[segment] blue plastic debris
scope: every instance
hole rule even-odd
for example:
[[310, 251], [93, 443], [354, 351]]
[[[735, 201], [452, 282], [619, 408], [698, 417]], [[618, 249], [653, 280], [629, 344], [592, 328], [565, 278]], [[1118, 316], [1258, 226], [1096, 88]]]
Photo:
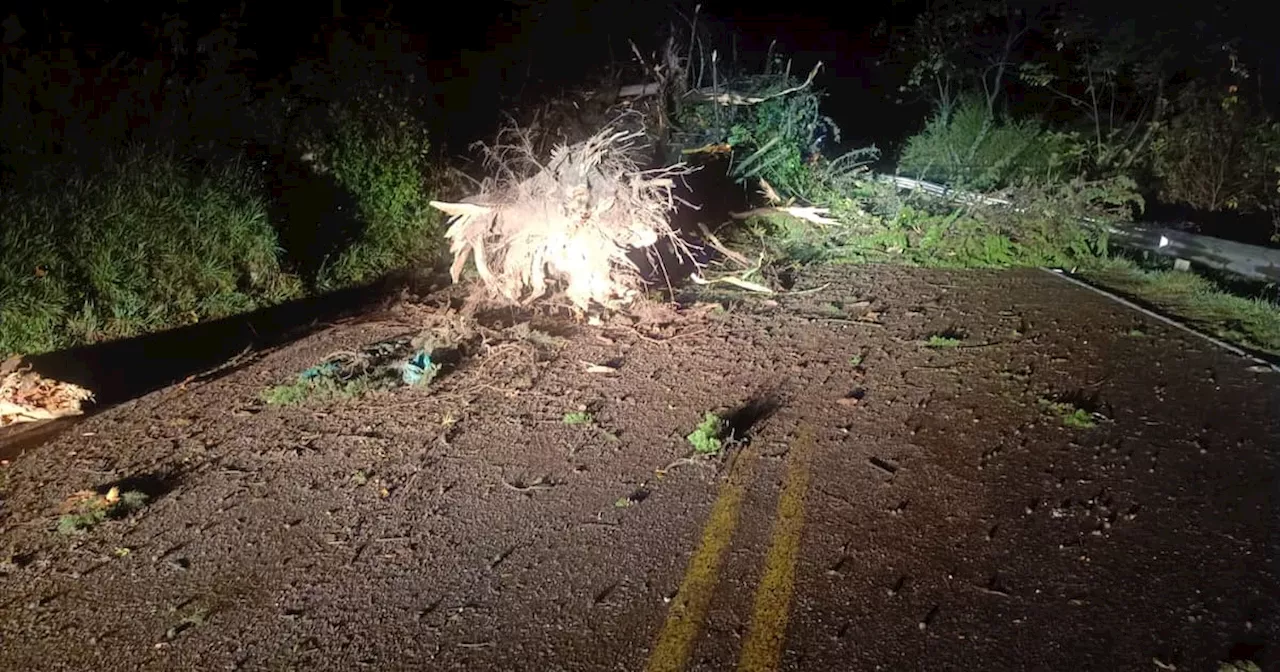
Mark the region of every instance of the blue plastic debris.
[[322, 377], [327, 378], [335, 376], [339, 371], [338, 362], [330, 361], [312, 367], [301, 372], [298, 377], [302, 381], [309, 381]]
[[416, 385], [421, 383], [425, 380], [429, 382], [438, 367], [431, 359], [430, 354], [424, 350], [420, 350], [402, 365], [402, 381], [407, 385]]

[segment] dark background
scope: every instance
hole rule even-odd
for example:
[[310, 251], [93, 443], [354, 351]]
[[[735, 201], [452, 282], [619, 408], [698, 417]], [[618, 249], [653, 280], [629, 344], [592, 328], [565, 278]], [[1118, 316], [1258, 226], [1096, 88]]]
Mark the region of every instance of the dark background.
[[[224, 13], [237, 16], [239, 45], [257, 54], [245, 68], [252, 81], [264, 83], [285, 78], [294, 64], [325, 55], [328, 31], [340, 26], [357, 33], [394, 25], [411, 34], [405, 49], [416, 58], [432, 88], [430, 122], [440, 138], [456, 146], [487, 136], [513, 101], [582, 84], [588, 75], [613, 61], [633, 61], [629, 41], [650, 52], [673, 24], [687, 30], [696, 2], [646, 3], [552, 0], [541, 2], [466, 1], [446, 4], [341, 1], [339, 19], [331, 1], [290, 6], [274, 3], [91, 0], [84, 2], [54, 2], [0, 11], [19, 18], [24, 46], [76, 49], [82, 60], [107, 63], [122, 50], [141, 57], [158, 52], [159, 35], [168, 15], [178, 14], [187, 24], [187, 36], [199, 36], [216, 27]], [[828, 113], [849, 132], [846, 141], [859, 144], [913, 130], [898, 120], [921, 117], [893, 106], [875, 65], [885, 46], [884, 36], [873, 38], [872, 31], [882, 20], [908, 22], [924, 3], [877, 1], [835, 7], [822, 3], [786, 3], [787, 14], [779, 13], [777, 3], [705, 3], [698, 13], [698, 24], [735, 43], [739, 59], [761, 59], [774, 39], [777, 51], [794, 57], [793, 69], [804, 74], [820, 58], [826, 66], [816, 83], [828, 92]]]
[[[21, 25], [20, 45], [27, 50], [70, 50], [82, 66], [107, 65], [124, 52], [144, 63], [150, 58], [167, 65], [199, 49], [197, 39], [231, 18], [239, 48], [251, 50], [255, 58], [238, 60], [235, 66], [264, 91], [289, 81], [298, 68], [324, 61], [343, 62], [333, 54], [335, 32], [344, 31], [357, 41], [376, 42], [395, 32], [403, 40], [388, 51], [388, 61], [356, 64], [372, 78], [382, 75], [385, 84], [414, 90], [437, 147], [452, 155], [464, 154], [471, 141], [490, 138], [497, 125], [521, 104], [591, 83], [589, 77], [619, 63], [632, 63], [631, 41], [647, 54], [658, 47], [673, 26], [685, 31], [698, 3], [687, 0], [645, 3], [576, 0], [466, 1], [450, 3], [321, 2], [292, 6], [266, 2], [67, 0], [0, 11], [18, 20], [7, 25], [0, 53], [15, 43], [11, 25]], [[697, 12], [698, 26], [743, 61], [761, 62], [770, 44], [793, 59], [793, 72], [806, 73], [818, 59], [826, 65], [815, 83], [826, 95], [824, 110], [844, 132], [840, 150], [876, 144], [890, 163], [904, 138], [921, 129], [932, 111], [927, 104], [895, 102], [906, 71], [888, 51], [891, 36], [902, 31], [929, 4], [921, 0], [871, 0], [859, 3], [778, 2], [707, 2]], [[1278, 117], [1275, 82], [1280, 80], [1280, 58], [1267, 3], [1186, 3], [1086, 0], [1063, 3], [1008, 1], [1030, 12], [1063, 6], [1083, 11], [1104, 22], [1134, 20], [1138, 34], [1177, 34], [1188, 43], [1212, 44], [1219, 37], [1235, 38], [1248, 53], [1263, 105]], [[164, 28], [177, 15], [186, 23], [181, 50], [170, 44]], [[1180, 64], [1186, 77], [1198, 77], [1194, 61]], [[1022, 101], [1023, 111], [1043, 112], [1036, 101]]]

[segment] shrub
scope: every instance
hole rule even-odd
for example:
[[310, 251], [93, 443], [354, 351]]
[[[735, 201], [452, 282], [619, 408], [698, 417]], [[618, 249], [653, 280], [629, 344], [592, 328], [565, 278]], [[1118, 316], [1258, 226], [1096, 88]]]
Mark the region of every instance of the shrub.
[[[1078, 177], [1072, 180], [1041, 183], [1028, 181], [1004, 192], [1015, 208], [993, 206], [974, 210], [968, 227], [961, 226], [950, 233], [965, 243], [953, 257], [966, 266], [1075, 266], [1105, 257], [1108, 253], [1107, 234], [1095, 224], [1131, 221], [1134, 212], [1140, 212], [1145, 205], [1134, 181], [1124, 176], [1094, 181]], [[949, 251], [944, 235], [939, 249]], [[931, 252], [927, 246], [921, 245], [923, 252]]]
[[88, 342], [124, 337], [247, 311], [298, 295], [300, 283], [280, 270], [276, 235], [267, 218], [267, 207], [258, 188], [238, 165], [200, 168], [166, 153], [136, 148], [108, 161], [96, 175], [74, 174], [57, 182], [58, 190], [29, 187], [7, 194], [0, 204], [0, 353], [36, 353]]
[[758, 176], [767, 180], [784, 194], [797, 195], [805, 193], [811, 185], [811, 172], [805, 161], [811, 150], [815, 132], [823, 125], [829, 126], [838, 141], [839, 128], [819, 113], [820, 94], [805, 91], [775, 98], [743, 109], [729, 129], [728, 144], [743, 150], [733, 175], [740, 180]]
[[1157, 131], [1153, 149], [1152, 167], [1159, 184], [1159, 195], [1163, 201], [1185, 204], [1204, 211], [1238, 210], [1244, 212], [1276, 211], [1280, 201], [1277, 197], [1277, 178], [1280, 171], [1280, 126], [1238, 98], [1234, 85], [1219, 92], [1192, 83], [1178, 97], [1169, 121]]
[[[840, 143], [840, 130], [831, 119], [821, 114], [819, 107], [823, 94], [789, 73], [767, 71], [763, 74], [729, 77], [719, 83], [724, 90], [766, 99], [751, 105], [724, 105], [709, 101], [684, 103], [672, 134], [675, 145], [688, 149], [721, 143], [731, 145], [734, 153], [733, 178], [740, 182], [755, 182], [755, 178], [764, 178], [784, 197], [806, 195], [813, 187], [813, 175], [807, 161], [816, 148], [815, 138], [829, 134], [833, 143]], [[774, 95], [792, 89], [797, 89], [783, 95]]]
[[359, 94], [351, 103], [333, 105], [323, 131], [311, 134], [303, 143], [317, 173], [328, 175], [354, 198], [361, 229], [353, 233], [335, 260], [322, 271], [317, 283], [323, 288], [362, 283], [407, 264], [426, 259], [439, 248], [441, 215], [429, 206], [433, 188], [428, 159], [429, 144], [426, 128], [404, 105], [393, 101], [387, 94]]
[[1036, 121], [1003, 119], [990, 114], [985, 103], [975, 97], [967, 97], [950, 112], [940, 112], [928, 121], [924, 129], [907, 140], [899, 161], [898, 171], [915, 177], [943, 182], [951, 186], [981, 191], [1007, 186], [1022, 180], [1047, 181], [1057, 179], [1066, 166], [1078, 160], [1082, 150], [1071, 134], [1046, 132]]

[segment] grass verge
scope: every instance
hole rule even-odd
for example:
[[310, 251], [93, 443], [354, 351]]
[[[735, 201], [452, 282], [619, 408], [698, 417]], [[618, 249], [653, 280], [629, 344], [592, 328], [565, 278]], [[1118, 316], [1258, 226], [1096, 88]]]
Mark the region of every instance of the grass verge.
[[[432, 262], [441, 248], [441, 215], [427, 205], [442, 184], [429, 162], [426, 126], [401, 107], [361, 99], [338, 110], [301, 141], [310, 171], [351, 200], [357, 211], [349, 228], [338, 232], [334, 249], [323, 254], [319, 272], [310, 271], [281, 241], [298, 246], [318, 237], [319, 222], [303, 221], [308, 230], [299, 237], [279, 234], [297, 223], [274, 209], [271, 195], [257, 164], [238, 159], [209, 165], [188, 160], [171, 151], [136, 145], [109, 158], [91, 170], [35, 156], [0, 191], [0, 359], [141, 335], [248, 312], [309, 294], [366, 283], [396, 269]], [[347, 213], [321, 213], [327, 219], [347, 220]]]
[[1144, 269], [1128, 259], [1115, 258], [1080, 270], [1080, 274], [1091, 282], [1137, 299], [1176, 317], [1207, 333], [1252, 350], [1280, 356], [1280, 306], [1268, 299], [1239, 296], [1223, 291], [1216, 283], [1190, 272]]
[[[859, 204], [857, 210], [846, 210], [837, 226], [821, 226], [779, 213], [748, 220], [743, 228], [727, 237], [749, 257], [763, 258], [761, 274], [776, 285], [796, 268], [814, 264], [885, 263], [944, 268], [1005, 268], [1046, 266], [1071, 268], [1091, 282], [1145, 303], [1200, 330], [1253, 351], [1280, 357], [1280, 306], [1272, 299], [1233, 294], [1211, 279], [1189, 272], [1145, 269], [1126, 257], [1112, 255], [1106, 237], [1076, 224], [1082, 205], [1068, 201], [1095, 197], [1066, 194], [1073, 188], [1094, 192], [1106, 204], [1124, 200], [1123, 187], [1082, 183], [1037, 191], [1036, 196], [1043, 205], [1028, 215], [983, 208], [930, 203], [896, 194], [893, 189], [865, 181], [856, 191], [844, 192], [843, 202]], [[927, 347], [944, 348], [958, 344], [939, 341], [928, 342]]]
[[166, 153], [133, 150], [111, 161], [96, 174], [79, 174], [60, 181], [57, 187], [9, 191], [0, 203], [0, 356], [45, 352], [69, 346], [131, 336], [248, 311], [300, 295], [302, 285], [279, 266], [277, 236], [267, 218], [267, 206], [259, 190], [237, 165], [200, 168]]

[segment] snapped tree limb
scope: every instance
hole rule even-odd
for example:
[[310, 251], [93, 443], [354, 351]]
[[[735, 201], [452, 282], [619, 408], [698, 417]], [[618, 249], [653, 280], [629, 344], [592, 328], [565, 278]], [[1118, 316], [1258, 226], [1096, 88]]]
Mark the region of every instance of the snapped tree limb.
[[[696, 102], [708, 102], [726, 106], [735, 105], [753, 105], [800, 91], [810, 86], [824, 64], [820, 61], [814, 65], [804, 83], [766, 95], [750, 95], [729, 91], [717, 91], [713, 89], [691, 89], [685, 95], [686, 99]], [[657, 81], [643, 84], [623, 86], [618, 90], [617, 95], [624, 98], [637, 98], [658, 95], [663, 88]]]

